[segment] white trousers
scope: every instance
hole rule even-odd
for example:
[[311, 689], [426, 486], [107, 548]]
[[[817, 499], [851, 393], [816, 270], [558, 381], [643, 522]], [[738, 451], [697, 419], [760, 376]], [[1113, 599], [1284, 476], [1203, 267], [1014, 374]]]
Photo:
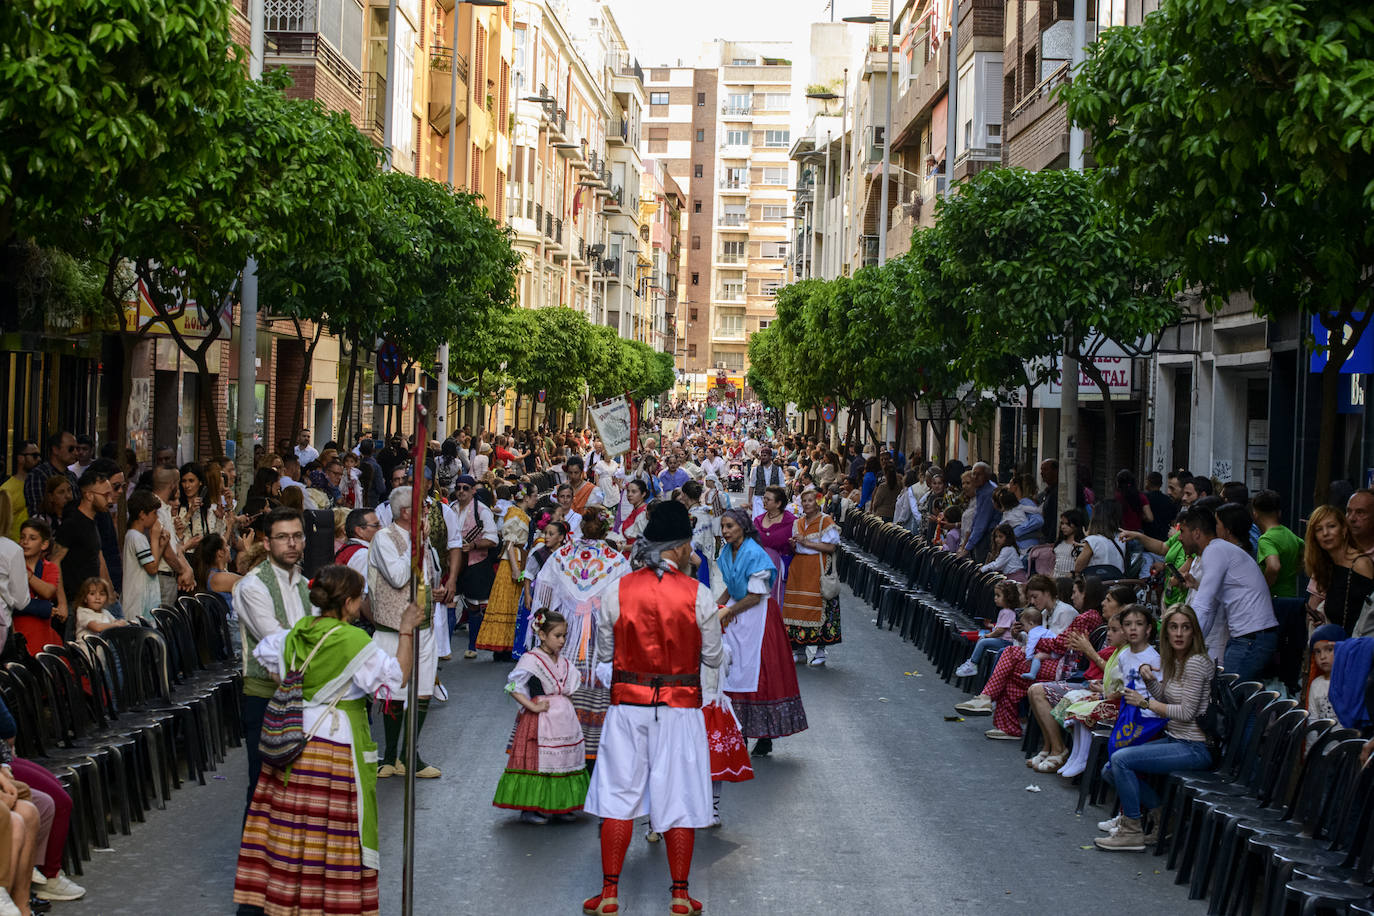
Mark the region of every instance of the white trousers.
[[[419, 656], [413, 660], [413, 674], [417, 679], [418, 696], [423, 699], [432, 696], [437, 673], [437, 658], [434, 628], [431, 626], [417, 631], [419, 635]], [[397, 657], [400, 635], [396, 632], [377, 630], [373, 636], [373, 643], [393, 657]], [[392, 697], [393, 700], [405, 702], [408, 691], [403, 690], [399, 696]]]
[[584, 810], [594, 815], [608, 819], [631, 820], [648, 815], [654, 830], [661, 833], [679, 827], [698, 828], [710, 826], [713, 814], [709, 754], [703, 716], [700, 709], [612, 705], [607, 713]]

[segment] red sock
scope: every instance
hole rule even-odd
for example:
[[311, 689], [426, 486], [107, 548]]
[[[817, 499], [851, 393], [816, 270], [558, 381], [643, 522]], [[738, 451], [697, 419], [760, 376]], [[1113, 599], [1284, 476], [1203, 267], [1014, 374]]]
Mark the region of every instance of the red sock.
[[666, 842], [668, 862], [672, 881], [673, 897], [688, 897], [687, 889], [694, 847], [695, 830], [691, 828], [672, 828], [664, 834]]
[[603, 884], [602, 897], [618, 897], [618, 882], [626, 854], [634, 832], [634, 821], [628, 820], [605, 819], [601, 825], [601, 840], [603, 875]]

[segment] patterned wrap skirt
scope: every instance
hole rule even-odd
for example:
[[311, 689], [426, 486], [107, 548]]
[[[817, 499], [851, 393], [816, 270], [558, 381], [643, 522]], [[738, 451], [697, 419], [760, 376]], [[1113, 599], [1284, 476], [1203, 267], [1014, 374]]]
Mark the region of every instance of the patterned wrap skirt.
[[244, 827], [235, 880], [234, 903], [261, 907], [268, 916], [375, 916], [379, 911], [377, 870], [363, 867], [359, 838], [354, 751], [348, 744], [312, 738], [283, 781], [283, 773], [264, 763]]
[[511, 579], [509, 562], [502, 559], [490, 591], [490, 598], [477, 636], [476, 649], [497, 652], [508, 652], [514, 649], [522, 587]]

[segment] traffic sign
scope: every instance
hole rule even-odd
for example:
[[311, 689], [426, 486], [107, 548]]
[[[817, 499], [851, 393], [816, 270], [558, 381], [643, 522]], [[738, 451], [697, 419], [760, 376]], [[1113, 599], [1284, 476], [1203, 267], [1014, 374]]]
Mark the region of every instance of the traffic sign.
[[377, 372], [379, 377], [383, 382], [390, 383], [394, 382], [400, 373], [400, 353], [399, 348], [392, 340], [386, 340], [377, 352]]
[[822, 406], [821, 411], [823, 420], [827, 423], [834, 423], [836, 416], [836, 409], [833, 402], [828, 402]]
[[544, 403], [546, 400], [546, 390], [540, 389], [537, 393], [536, 398], [539, 403]]
[[374, 406], [399, 406], [403, 403], [402, 396], [402, 385], [395, 383], [376, 384], [374, 391]]

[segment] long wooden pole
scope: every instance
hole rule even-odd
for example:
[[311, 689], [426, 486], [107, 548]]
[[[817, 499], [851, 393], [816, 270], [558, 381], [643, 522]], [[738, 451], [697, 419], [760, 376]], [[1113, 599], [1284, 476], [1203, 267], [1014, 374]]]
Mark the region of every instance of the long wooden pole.
[[[406, 761], [404, 804], [402, 916], [413, 916], [414, 903], [415, 827], [415, 790], [416, 786], [418, 709], [419, 705], [418, 686], [420, 666], [420, 636], [418, 627], [412, 631], [412, 673], [407, 685], [407, 700], [405, 713]], [[415, 431], [411, 517], [411, 566], [410, 601], [428, 605], [429, 594], [424, 582], [427, 542], [423, 537], [425, 485], [424, 480], [427, 434], [427, 411], [423, 404], [423, 389], [417, 387], [414, 397]]]

